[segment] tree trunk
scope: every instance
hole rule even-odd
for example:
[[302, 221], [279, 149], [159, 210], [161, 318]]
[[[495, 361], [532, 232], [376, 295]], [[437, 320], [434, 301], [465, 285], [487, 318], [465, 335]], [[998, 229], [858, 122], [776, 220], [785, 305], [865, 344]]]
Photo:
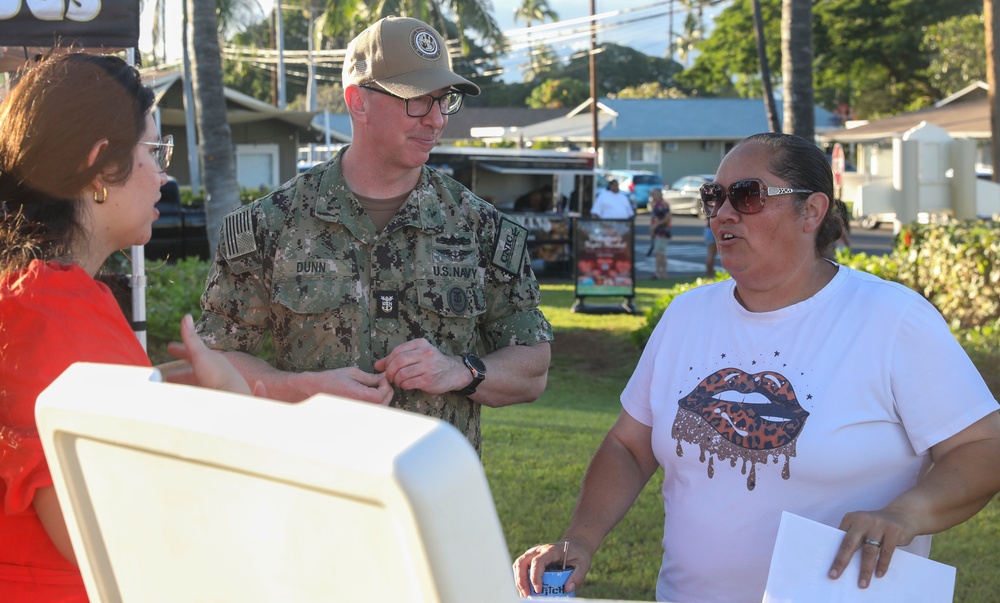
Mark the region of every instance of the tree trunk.
[[815, 139], [815, 121], [813, 71], [812, 12], [812, 0], [782, 0], [782, 35], [783, 117], [783, 131], [811, 140]]
[[760, 0], [753, 0], [754, 31], [757, 44], [758, 57], [760, 64], [764, 101], [770, 132], [781, 132], [781, 125], [778, 118], [771, 83], [771, 76], [767, 56], [760, 4]]
[[198, 135], [200, 142], [199, 153], [204, 170], [206, 225], [210, 249], [217, 249], [223, 217], [240, 206], [240, 201], [231, 131], [227, 120], [222, 68], [215, 0], [186, 0], [186, 7], [190, 17], [188, 21], [188, 40], [192, 64], [192, 82], [194, 90]]
[[998, 104], [997, 86], [1000, 81], [1000, 56], [996, 37], [1000, 31], [1000, 20], [997, 13], [994, 9], [993, 0], [984, 0], [985, 42], [986, 52], [988, 93], [990, 113], [991, 139], [991, 157], [993, 169], [993, 182], [1000, 182], [1000, 104]]

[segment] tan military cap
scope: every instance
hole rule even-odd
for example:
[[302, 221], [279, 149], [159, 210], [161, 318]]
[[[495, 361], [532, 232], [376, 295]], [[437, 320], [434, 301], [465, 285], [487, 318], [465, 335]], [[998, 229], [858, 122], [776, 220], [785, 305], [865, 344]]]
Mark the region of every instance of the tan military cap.
[[400, 97], [411, 98], [424, 95], [440, 89], [452, 87], [473, 97], [481, 93], [478, 86], [453, 72], [444, 39], [437, 31], [422, 21], [410, 18], [387, 17], [380, 20], [362, 32], [348, 45], [343, 71], [343, 86], [375, 84]]

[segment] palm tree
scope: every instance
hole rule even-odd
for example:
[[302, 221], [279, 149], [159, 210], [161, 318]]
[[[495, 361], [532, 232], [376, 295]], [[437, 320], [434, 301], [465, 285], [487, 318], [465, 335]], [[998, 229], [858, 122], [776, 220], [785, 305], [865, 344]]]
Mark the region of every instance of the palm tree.
[[815, 121], [813, 75], [812, 8], [812, 0], [783, 0], [781, 32], [783, 92], [783, 130], [813, 141], [815, 134]]
[[261, 21], [265, 16], [263, 10], [257, 0], [215, 0], [218, 12], [218, 31], [225, 39], [253, 24]]
[[676, 38], [676, 51], [681, 61], [686, 67], [690, 67], [691, 52], [695, 49], [697, 45], [703, 38], [703, 33], [700, 26], [700, 22], [693, 12], [689, 12], [685, 20], [683, 32]]
[[[217, 0], [220, 32], [227, 37], [247, 25], [259, 21], [263, 11], [256, 0]], [[166, 5], [168, 0], [155, 0], [154, 15], [152, 24], [153, 58], [166, 62], [165, 24], [166, 18]], [[156, 54], [156, 50], [159, 46], [161, 53], [159, 58]], [[141, 0], [140, 5], [145, 6], [147, 0]]]
[[449, 35], [448, 16], [453, 18], [455, 25], [455, 35], [462, 43], [463, 49], [467, 51], [469, 47], [465, 31], [470, 30], [476, 33], [485, 45], [490, 46], [495, 54], [504, 50], [505, 42], [503, 33], [492, 14], [491, 0], [327, 0], [316, 3], [325, 6], [325, 13], [318, 18], [317, 25], [322, 27], [324, 34], [343, 46], [366, 27], [387, 16], [401, 16], [419, 19], [434, 27], [447, 39]]
[[203, 171], [206, 193], [205, 199], [206, 225], [210, 249], [217, 249], [218, 238], [224, 216], [240, 206], [239, 189], [231, 132], [228, 122], [224, 94], [219, 32], [220, 22], [217, 16], [216, 0], [186, 0], [185, 9], [187, 44], [185, 50], [190, 56], [192, 67], [192, 83], [197, 126], [199, 158]]
[[770, 69], [766, 51], [766, 40], [764, 34], [761, 12], [760, 0], [752, 0], [753, 9], [754, 29], [761, 72], [765, 108], [769, 126], [771, 132], [781, 132], [781, 125], [778, 118], [771, 83]]
[[514, 8], [514, 21], [517, 22], [522, 19], [525, 21], [527, 30], [527, 43], [530, 59], [529, 63], [530, 67], [530, 77], [524, 78], [529, 81], [538, 75], [537, 55], [531, 42], [530, 31], [533, 22], [543, 23], [547, 20], [558, 21], [558, 14], [550, 8], [547, 0], [523, 0], [521, 5]]

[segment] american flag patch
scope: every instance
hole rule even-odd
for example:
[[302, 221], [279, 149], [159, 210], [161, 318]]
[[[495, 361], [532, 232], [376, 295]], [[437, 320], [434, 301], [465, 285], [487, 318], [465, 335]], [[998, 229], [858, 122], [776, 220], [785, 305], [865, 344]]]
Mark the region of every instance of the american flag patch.
[[225, 217], [222, 230], [222, 238], [221, 245], [223, 255], [227, 261], [257, 251], [254, 234], [252, 214], [249, 206], [244, 206]]

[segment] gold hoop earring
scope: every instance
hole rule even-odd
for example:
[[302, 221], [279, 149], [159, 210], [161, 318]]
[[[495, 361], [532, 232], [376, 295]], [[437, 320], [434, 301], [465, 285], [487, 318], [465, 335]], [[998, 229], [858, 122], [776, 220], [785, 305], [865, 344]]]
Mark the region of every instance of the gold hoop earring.
[[102, 187], [102, 195], [100, 198], [98, 195], [98, 191], [96, 190], [94, 191], [93, 196], [95, 203], [102, 204], [106, 201], [107, 197], [107, 192], [106, 187]]

